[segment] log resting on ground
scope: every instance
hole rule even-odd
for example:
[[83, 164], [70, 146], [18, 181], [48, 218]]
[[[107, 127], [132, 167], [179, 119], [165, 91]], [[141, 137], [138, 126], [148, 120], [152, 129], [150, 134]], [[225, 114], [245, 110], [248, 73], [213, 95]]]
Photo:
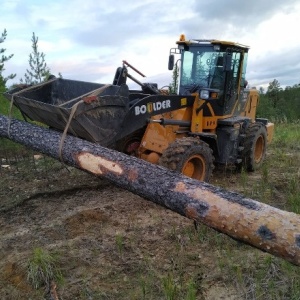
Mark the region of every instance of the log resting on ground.
[[[188, 178], [182, 175], [168, 170], [162, 167], [148, 163], [140, 159], [114, 151], [72, 136], [67, 136], [63, 144], [61, 156], [62, 160], [66, 164], [107, 179], [114, 184], [130, 191], [142, 197], [191, 219], [204, 224], [235, 239], [287, 260], [296, 265], [300, 265], [300, 216], [294, 213], [284, 211], [245, 197], [239, 194], [227, 191], [209, 184]], [[59, 132], [44, 128], [21, 121], [11, 120], [10, 127], [8, 118], [0, 114], [0, 137], [8, 138], [16, 142], [38, 151], [56, 159], [60, 158], [59, 150], [62, 134]]]

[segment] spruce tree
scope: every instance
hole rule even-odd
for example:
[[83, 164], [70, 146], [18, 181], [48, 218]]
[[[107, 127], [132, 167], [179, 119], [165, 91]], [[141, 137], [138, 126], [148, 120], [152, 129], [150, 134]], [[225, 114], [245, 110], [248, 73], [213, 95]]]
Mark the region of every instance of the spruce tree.
[[282, 90], [282, 89], [278, 80], [274, 79], [271, 83], [270, 81], [266, 94], [272, 103], [273, 107], [276, 108], [278, 107], [278, 105], [280, 98], [280, 94]]
[[[29, 56], [29, 63], [30, 69], [27, 69], [25, 74], [24, 76], [25, 80], [24, 80], [26, 84], [35, 84], [40, 83], [47, 80], [50, 74], [50, 70], [45, 61], [45, 55], [43, 52], [39, 52], [38, 49], [38, 37], [34, 35], [36, 34], [33, 32], [32, 39], [31, 38], [33, 51]], [[21, 82], [23, 81], [22, 79]]]

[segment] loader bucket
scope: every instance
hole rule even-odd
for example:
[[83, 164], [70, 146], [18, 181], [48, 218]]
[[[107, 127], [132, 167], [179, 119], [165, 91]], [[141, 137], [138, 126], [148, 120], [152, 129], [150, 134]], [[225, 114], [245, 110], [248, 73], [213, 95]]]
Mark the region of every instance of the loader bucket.
[[[128, 88], [126, 85], [118, 86], [63, 79], [56, 79], [39, 85], [33, 86], [20, 91], [13, 90], [5, 93], [6, 98], [13, 102], [13, 104], [19, 108], [23, 115], [33, 120], [47, 125], [52, 128], [62, 131], [65, 129], [69, 119], [71, 120], [68, 129], [68, 133], [99, 144], [103, 146], [108, 146], [113, 143], [125, 115], [128, 111], [129, 107], [128, 102]], [[89, 98], [93, 100], [84, 101]]]

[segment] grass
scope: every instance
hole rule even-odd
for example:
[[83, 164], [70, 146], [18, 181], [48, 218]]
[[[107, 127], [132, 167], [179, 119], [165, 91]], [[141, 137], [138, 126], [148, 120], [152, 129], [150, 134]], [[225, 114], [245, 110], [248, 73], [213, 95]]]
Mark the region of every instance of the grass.
[[116, 245], [119, 253], [121, 256], [124, 250], [124, 239], [122, 235], [120, 234], [116, 234], [115, 239]]
[[24, 119], [20, 111], [14, 105], [11, 109], [10, 107], [10, 103], [4, 96], [0, 94], [0, 114], [8, 116], [11, 115], [11, 117], [16, 118], [22, 120]]
[[9, 104], [8, 100], [5, 99], [4, 96], [0, 94], [0, 114], [4, 115], [8, 115], [9, 113]]
[[58, 266], [58, 257], [41, 248], [35, 248], [31, 257], [28, 262], [28, 270], [27, 277], [29, 281], [36, 290], [42, 287], [47, 287], [47, 289], [50, 289], [51, 283], [54, 282], [60, 284], [62, 284], [64, 281], [62, 274]]
[[172, 275], [170, 274], [166, 275], [168, 276], [162, 278], [162, 284], [163, 290], [165, 297], [166, 300], [174, 300], [176, 296], [177, 292], [178, 294], [177, 289], [178, 289], [175, 281]]

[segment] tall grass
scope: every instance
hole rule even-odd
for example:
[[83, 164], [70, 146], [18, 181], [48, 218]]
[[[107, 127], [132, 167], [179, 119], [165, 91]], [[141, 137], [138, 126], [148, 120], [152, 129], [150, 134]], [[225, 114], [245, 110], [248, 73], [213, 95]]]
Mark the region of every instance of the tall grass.
[[33, 254], [28, 263], [28, 272], [27, 276], [29, 281], [35, 289], [45, 286], [49, 289], [52, 281], [59, 283], [63, 283], [63, 277], [61, 272], [58, 266], [58, 259], [56, 256], [41, 248], [37, 248], [33, 250]]

